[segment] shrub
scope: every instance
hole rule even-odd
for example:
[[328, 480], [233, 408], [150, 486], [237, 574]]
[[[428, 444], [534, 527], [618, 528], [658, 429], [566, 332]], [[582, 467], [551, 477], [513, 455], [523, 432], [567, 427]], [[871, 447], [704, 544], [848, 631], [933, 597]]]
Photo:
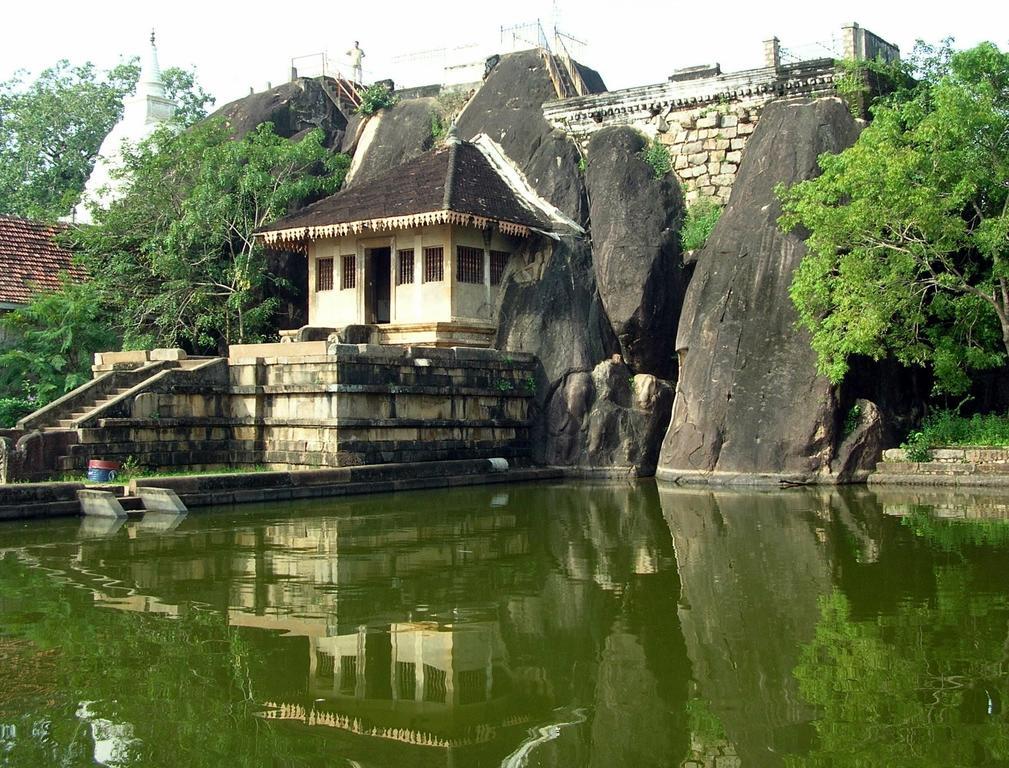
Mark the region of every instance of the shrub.
[[399, 100], [385, 84], [375, 84], [368, 87], [361, 92], [361, 100], [359, 105], [356, 110], [358, 114], [367, 115], [373, 115], [381, 109], [393, 106]]
[[940, 410], [924, 418], [920, 431], [912, 432], [901, 446], [906, 451], [909, 461], [927, 461], [931, 455], [931, 449], [942, 446], [1009, 446], [1009, 415], [989, 414], [975, 414], [969, 417], [958, 415], [954, 410]]
[[723, 212], [723, 207], [710, 199], [699, 199], [689, 207], [680, 232], [681, 244], [684, 251], [689, 251], [702, 248]]
[[640, 153], [642, 159], [652, 168], [655, 179], [660, 179], [672, 171], [672, 164], [668, 147], [667, 147], [656, 138], [653, 138]]
[[40, 404], [35, 400], [24, 397], [4, 397], [0, 399], [0, 429], [13, 428], [18, 420], [31, 413], [38, 408]]

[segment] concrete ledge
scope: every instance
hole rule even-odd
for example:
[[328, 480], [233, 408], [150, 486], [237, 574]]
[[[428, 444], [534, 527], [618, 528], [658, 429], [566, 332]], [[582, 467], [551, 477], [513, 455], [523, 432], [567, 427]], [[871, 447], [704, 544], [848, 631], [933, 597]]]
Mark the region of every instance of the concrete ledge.
[[787, 485], [836, 484], [836, 479], [830, 476], [804, 475], [796, 473], [738, 473], [718, 471], [675, 470], [659, 467], [655, 473], [656, 480], [682, 485], [706, 485], [763, 487]]
[[113, 518], [126, 518], [126, 513], [115, 495], [108, 491], [84, 489], [77, 492], [77, 496], [82, 513], [86, 516]]
[[890, 485], [899, 486], [935, 486], [973, 488], [1009, 488], [1009, 473], [979, 473], [969, 474], [949, 473], [945, 474], [933, 473], [885, 473], [877, 472], [868, 476], [866, 483], [874, 487]]
[[303, 499], [487, 483], [514, 482], [536, 479], [558, 479], [564, 477], [564, 470], [555, 468], [512, 469], [505, 471], [495, 471], [487, 459], [368, 465], [341, 468], [283, 472], [265, 472], [140, 479], [131, 482], [131, 492], [154, 486], [173, 490], [187, 507]]
[[138, 494], [143, 503], [144, 508], [150, 512], [175, 514], [188, 512], [187, 508], [173, 490], [160, 487], [142, 487], [138, 489]]

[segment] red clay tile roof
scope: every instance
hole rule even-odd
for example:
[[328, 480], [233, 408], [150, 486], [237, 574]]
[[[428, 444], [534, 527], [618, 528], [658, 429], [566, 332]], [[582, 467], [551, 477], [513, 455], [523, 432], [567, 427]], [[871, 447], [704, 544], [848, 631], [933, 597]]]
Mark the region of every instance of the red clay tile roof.
[[27, 305], [33, 293], [41, 291], [54, 291], [60, 287], [60, 273], [65, 272], [74, 279], [81, 280], [86, 276], [82, 268], [72, 263], [71, 253], [56, 244], [54, 237], [65, 229], [65, 225], [52, 225], [0, 214], [0, 303]]

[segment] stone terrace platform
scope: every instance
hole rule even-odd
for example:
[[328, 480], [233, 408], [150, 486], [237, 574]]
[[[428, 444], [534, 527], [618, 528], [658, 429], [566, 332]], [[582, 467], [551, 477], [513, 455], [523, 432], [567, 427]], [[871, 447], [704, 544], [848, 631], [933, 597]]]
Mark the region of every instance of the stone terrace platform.
[[[229, 357], [200, 361], [200, 365], [153, 369], [106, 395], [108, 376], [145, 370], [150, 361], [116, 362], [108, 372], [104, 357], [95, 380], [68, 398], [63, 410], [75, 409], [73, 420], [54, 407], [46, 413], [47, 424], [37, 414], [25, 421], [27, 429], [0, 434], [0, 465], [6, 465], [6, 482], [85, 470], [89, 459], [128, 460], [148, 469], [201, 471], [255, 466], [278, 470], [501, 457], [522, 464], [529, 459], [529, 407], [535, 392], [536, 359], [531, 355], [478, 348], [403, 347], [314, 342], [232, 346]], [[88, 410], [89, 385], [102, 397]]]

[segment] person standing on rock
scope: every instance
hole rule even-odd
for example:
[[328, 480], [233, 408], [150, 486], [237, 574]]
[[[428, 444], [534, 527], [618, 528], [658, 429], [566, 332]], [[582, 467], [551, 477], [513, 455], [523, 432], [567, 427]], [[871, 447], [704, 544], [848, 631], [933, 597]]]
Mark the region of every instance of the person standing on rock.
[[350, 59], [352, 71], [352, 76], [355, 83], [363, 83], [363, 74], [362, 61], [365, 55], [359, 44], [359, 41], [354, 41], [354, 45], [352, 49], [348, 50], [346, 54]]

